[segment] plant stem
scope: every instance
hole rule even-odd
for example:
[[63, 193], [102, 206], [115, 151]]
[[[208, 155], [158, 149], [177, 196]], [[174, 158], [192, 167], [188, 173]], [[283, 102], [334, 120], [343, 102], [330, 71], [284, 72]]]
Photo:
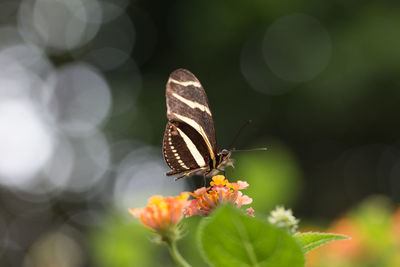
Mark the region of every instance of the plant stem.
[[171, 242], [166, 242], [168, 246], [170, 253], [174, 259], [177, 263], [184, 267], [191, 267], [191, 266], [182, 256], [179, 252], [177, 248], [176, 243], [175, 241], [169, 241]]

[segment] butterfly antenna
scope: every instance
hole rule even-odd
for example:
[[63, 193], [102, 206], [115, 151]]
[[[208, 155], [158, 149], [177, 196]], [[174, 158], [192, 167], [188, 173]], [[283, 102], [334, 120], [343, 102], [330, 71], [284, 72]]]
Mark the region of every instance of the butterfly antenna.
[[232, 148], [232, 147], [237, 140], [240, 135], [245, 128], [251, 123], [252, 123], [252, 120], [249, 120], [245, 122], [241, 127], [235, 136], [229, 147]]
[[269, 149], [265, 147], [263, 148], [258, 148], [250, 149], [238, 150], [234, 148], [229, 151], [233, 152], [240, 152], [255, 151], [265, 151]]

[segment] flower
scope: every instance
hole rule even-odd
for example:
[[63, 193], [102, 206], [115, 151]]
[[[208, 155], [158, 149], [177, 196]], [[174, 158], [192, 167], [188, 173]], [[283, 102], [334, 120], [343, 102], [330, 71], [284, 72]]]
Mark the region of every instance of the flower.
[[[249, 185], [248, 183], [243, 181], [239, 181], [235, 183], [231, 183], [222, 175], [215, 175], [210, 183], [210, 187], [203, 187], [198, 189], [191, 194], [195, 199], [190, 200], [187, 206], [184, 211], [186, 217], [197, 215], [201, 215], [202, 216], [207, 215], [216, 207], [221, 204], [229, 204], [236, 205], [237, 208], [251, 203], [252, 199], [246, 195], [245, 195], [239, 190], [246, 189]], [[252, 216], [254, 211], [252, 208], [247, 209], [248, 213]]]
[[400, 246], [400, 206], [396, 211], [393, 217], [393, 228], [395, 235], [396, 238], [397, 236], [397, 242]]
[[148, 205], [143, 208], [133, 209], [129, 209], [129, 212], [135, 217], [140, 218], [141, 222], [146, 226], [156, 231], [161, 236], [162, 240], [173, 239], [177, 239], [179, 235], [179, 229], [175, 226], [180, 222], [183, 217], [183, 208], [187, 205], [189, 196], [189, 192], [182, 192], [179, 196], [171, 197], [163, 197], [159, 195], [152, 196], [148, 201]]
[[290, 233], [295, 233], [296, 230], [298, 226], [299, 220], [294, 217], [291, 210], [289, 209], [286, 210], [284, 207], [278, 206], [271, 212], [271, 213], [268, 219], [268, 221], [272, 224], [282, 228], [288, 229]]

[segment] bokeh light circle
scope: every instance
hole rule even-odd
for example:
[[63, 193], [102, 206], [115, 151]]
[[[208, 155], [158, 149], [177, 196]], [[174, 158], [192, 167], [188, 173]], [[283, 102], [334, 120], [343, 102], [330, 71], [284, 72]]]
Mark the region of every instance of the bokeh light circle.
[[241, 71], [244, 77], [251, 88], [259, 92], [270, 95], [278, 95], [283, 94], [290, 90], [294, 85], [293, 83], [283, 80], [279, 78], [273, 73], [271, 71], [263, 58], [262, 44], [262, 40], [258, 40], [261, 38], [257, 38], [248, 40], [243, 46], [241, 55], [240, 59], [240, 63]]
[[115, 204], [119, 209], [124, 210], [128, 208], [144, 206], [147, 204], [147, 199], [155, 192], [162, 195], [176, 195], [183, 191], [183, 183], [175, 182], [172, 177], [166, 177], [165, 174], [167, 167], [161, 158], [160, 150], [147, 146], [141, 148], [137, 148], [126, 156], [120, 163], [116, 169], [117, 173], [117, 180], [114, 190], [114, 200]]
[[95, 37], [91, 42], [90, 48], [82, 55], [79, 50], [77, 53], [73, 53], [73, 56], [84, 59], [87, 62], [97, 67], [102, 70], [111, 70], [118, 67], [129, 59], [134, 46], [135, 38], [135, 30], [132, 21], [128, 15], [121, 12], [120, 16], [103, 25]]
[[108, 169], [110, 164], [110, 157], [108, 141], [101, 132], [97, 132], [92, 135], [77, 138], [73, 138], [70, 142], [74, 159], [72, 171], [65, 187], [68, 190], [76, 192], [84, 192], [97, 184]]
[[49, 104], [52, 108], [59, 125], [65, 132], [71, 135], [84, 135], [96, 131], [96, 127], [100, 125], [107, 116], [111, 107], [111, 93], [108, 85], [101, 75], [94, 69], [88, 65], [81, 63], [74, 63], [62, 67], [48, 76], [46, 83], [47, 91], [52, 91], [52, 97]]
[[308, 15], [295, 13], [278, 19], [267, 29], [264, 39], [263, 48], [265, 61], [273, 73], [281, 79], [293, 82], [303, 82], [308, 81], [316, 77], [326, 66], [330, 58], [332, 46], [330, 37], [327, 31], [318, 20]]
[[66, 137], [59, 136], [58, 141], [54, 149], [53, 155], [46, 165], [43, 171], [47, 178], [49, 186], [53, 190], [62, 190], [67, 187], [69, 179], [74, 168], [75, 160], [75, 156], [73, 148], [69, 141]]
[[80, 232], [67, 224], [59, 229], [47, 232], [39, 237], [30, 248], [24, 259], [23, 267], [42, 266], [55, 266], [76, 267], [80, 267], [84, 266], [84, 249], [81, 244], [82, 240]]
[[1, 183], [5, 183], [11, 185], [19, 185], [25, 183], [37, 173], [46, 163], [52, 154], [53, 148], [53, 142], [50, 130], [42, 119], [34, 105], [26, 100], [16, 99], [9, 99], [0, 101], [0, 171]]
[[26, 0], [21, 4], [19, 12], [18, 19], [20, 31], [23, 36], [27, 41], [36, 43], [38, 45], [45, 48], [50, 52], [62, 52], [75, 49], [85, 44], [95, 36], [100, 27], [102, 20], [102, 9], [96, 0], [87, 0], [83, 1], [79, 0]]

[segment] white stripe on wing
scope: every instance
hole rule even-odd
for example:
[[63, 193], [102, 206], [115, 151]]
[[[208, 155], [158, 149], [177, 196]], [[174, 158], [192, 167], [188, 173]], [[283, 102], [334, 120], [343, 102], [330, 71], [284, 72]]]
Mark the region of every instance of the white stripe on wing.
[[191, 85], [195, 87], [201, 88], [201, 84], [199, 82], [195, 81], [179, 81], [174, 79], [170, 77], [168, 81], [168, 83], [172, 82], [176, 84], [182, 85], [183, 86], [187, 86]]
[[181, 96], [176, 93], [172, 93], [172, 97], [173, 96], [190, 107], [194, 109], [196, 108], [201, 110], [202, 111], [208, 113], [211, 117], [212, 115], [210, 109], [206, 106], [202, 104], [195, 102], [191, 100], [189, 100]]
[[181, 136], [186, 144], [186, 145], [188, 149], [192, 155], [196, 162], [199, 167], [203, 167], [207, 165], [206, 164], [203, 158], [203, 157], [197, 148], [192, 141], [183, 131], [178, 128], [177, 129], [178, 131]]
[[213, 149], [209, 140], [203, 128], [196, 122], [194, 120], [184, 116], [180, 115], [176, 113], [171, 113], [175, 116], [182, 121], [188, 124], [194, 128], [203, 138], [206, 143], [210, 153], [211, 161], [212, 159], [215, 163], [215, 155]]

